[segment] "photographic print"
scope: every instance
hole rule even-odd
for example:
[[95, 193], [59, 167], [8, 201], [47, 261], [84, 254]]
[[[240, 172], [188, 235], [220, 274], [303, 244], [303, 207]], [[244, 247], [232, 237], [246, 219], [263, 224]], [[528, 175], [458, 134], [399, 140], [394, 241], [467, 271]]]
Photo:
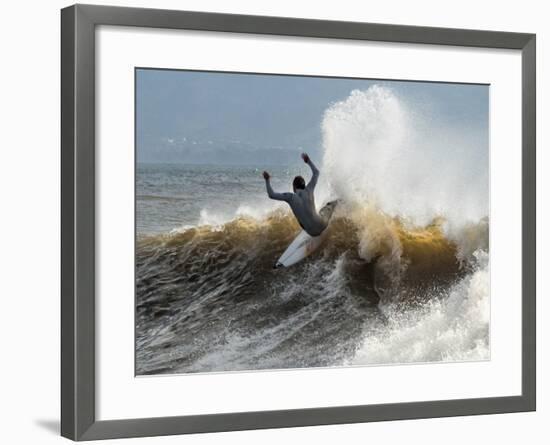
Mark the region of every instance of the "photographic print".
[[490, 360], [489, 210], [489, 85], [472, 84], [135, 68], [136, 199], [136, 375], [175, 374]]

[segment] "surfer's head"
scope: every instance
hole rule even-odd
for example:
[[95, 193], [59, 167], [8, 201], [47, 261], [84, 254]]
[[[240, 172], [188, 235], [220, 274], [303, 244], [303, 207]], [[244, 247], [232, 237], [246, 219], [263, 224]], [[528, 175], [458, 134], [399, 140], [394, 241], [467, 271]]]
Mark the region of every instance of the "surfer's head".
[[298, 190], [299, 189], [305, 189], [305, 181], [303, 177], [301, 176], [296, 176], [293, 181], [293, 185], [294, 191]]

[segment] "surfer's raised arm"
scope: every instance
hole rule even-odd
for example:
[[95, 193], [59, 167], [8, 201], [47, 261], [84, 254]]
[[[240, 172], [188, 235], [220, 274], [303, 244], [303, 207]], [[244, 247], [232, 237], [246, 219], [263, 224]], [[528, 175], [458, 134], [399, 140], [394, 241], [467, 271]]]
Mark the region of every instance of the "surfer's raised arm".
[[268, 197], [272, 199], [284, 201], [289, 202], [292, 198], [292, 193], [278, 193], [273, 190], [270, 183], [270, 176], [268, 172], [264, 170], [263, 175], [263, 176], [265, 180]]
[[316, 186], [319, 175], [320, 172], [314, 164], [310, 157], [305, 153], [302, 154], [302, 160], [309, 165], [312, 171], [312, 177], [306, 187], [308, 189], [312, 191], [315, 187]]

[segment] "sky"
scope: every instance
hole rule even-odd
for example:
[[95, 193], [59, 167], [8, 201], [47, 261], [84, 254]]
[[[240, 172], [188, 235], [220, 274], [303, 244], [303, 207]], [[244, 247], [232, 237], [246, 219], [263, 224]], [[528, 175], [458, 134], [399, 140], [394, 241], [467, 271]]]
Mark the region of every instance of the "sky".
[[488, 141], [489, 86], [442, 83], [295, 76], [149, 69], [136, 69], [136, 141], [138, 162], [158, 162], [238, 164], [286, 164], [295, 159], [298, 152], [306, 151], [314, 155], [320, 155], [322, 142], [321, 125], [324, 113], [333, 103], [346, 99], [353, 90], [365, 90], [375, 84], [389, 87], [418, 110], [444, 126], [465, 129], [481, 141]]

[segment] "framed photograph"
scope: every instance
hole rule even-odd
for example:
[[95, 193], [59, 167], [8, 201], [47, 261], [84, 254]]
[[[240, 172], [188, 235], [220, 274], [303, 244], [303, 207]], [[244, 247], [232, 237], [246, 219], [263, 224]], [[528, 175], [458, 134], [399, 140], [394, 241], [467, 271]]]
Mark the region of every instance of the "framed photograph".
[[62, 99], [62, 339], [61, 431], [68, 439], [84, 440], [529, 411], [535, 410], [535, 35], [531, 34], [82, 5], [61, 10]]

